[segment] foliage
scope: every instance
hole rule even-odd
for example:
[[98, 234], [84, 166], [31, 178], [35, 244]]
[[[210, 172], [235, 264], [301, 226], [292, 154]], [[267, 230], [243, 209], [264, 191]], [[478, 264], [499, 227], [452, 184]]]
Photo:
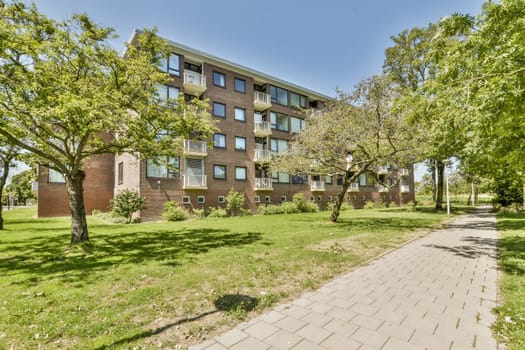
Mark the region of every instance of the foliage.
[[27, 200], [32, 199], [36, 199], [36, 193], [32, 189], [32, 183], [36, 181], [36, 168], [32, 168], [11, 176], [10, 184], [6, 186], [6, 191], [16, 197], [19, 203], [26, 203]]
[[117, 215], [126, 218], [126, 223], [131, 223], [133, 214], [138, 211], [146, 209], [146, 199], [140, 196], [138, 192], [127, 189], [121, 191], [112, 199], [111, 204], [112, 211]]
[[200, 209], [194, 208], [192, 211], [193, 216], [198, 219], [200, 219], [204, 218], [205, 211], [204, 209]]
[[165, 220], [170, 221], [181, 221], [186, 220], [189, 218], [189, 214], [187, 210], [174, 201], [168, 201], [164, 203], [164, 205], [163, 216]]
[[208, 217], [223, 218], [227, 217], [228, 215], [227, 210], [223, 208], [217, 207], [210, 207], [209, 210]]
[[15, 166], [14, 163], [15, 159], [19, 156], [19, 149], [16, 147], [8, 144], [4, 137], [0, 133], [0, 230], [4, 229], [3, 208], [2, 204], [3, 202], [3, 194], [4, 188], [6, 184], [10, 169]]
[[240, 214], [243, 207], [245, 203], [245, 194], [242, 192], [238, 192], [231, 188], [226, 197], [226, 209], [230, 216], [235, 216]]
[[311, 213], [319, 211], [319, 208], [317, 204], [306, 200], [303, 194], [294, 194], [292, 202], [284, 202], [278, 205], [272, 204], [260, 206], [258, 208], [258, 214], [265, 215], [287, 214], [302, 213]]
[[308, 212], [317, 212], [319, 209], [318, 205], [315, 203], [307, 200], [302, 193], [295, 193], [292, 198], [292, 202], [296, 205], [299, 212], [307, 213]]
[[39, 163], [64, 175], [72, 214], [71, 244], [89, 240], [83, 197], [83, 184], [86, 164], [92, 156], [106, 153], [129, 152], [142, 157], [169, 156], [180, 154], [183, 139], [196, 135], [200, 138], [207, 138], [214, 131], [215, 125], [207, 111], [208, 102], [195, 99], [188, 104], [182, 95], [176, 100], [159, 103], [157, 89], [159, 84], [166, 84], [169, 80], [168, 74], [159, 71], [157, 66], [171, 51], [169, 43], [159, 38], [154, 29], [137, 32], [133, 42], [128, 45], [125, 55], [121, 55], [109, 45], [108, 41], [116, 38], [113, 29], [97, 25], [84, 14], [77, 14], [62, 22], [56, 22], [39, 13], [35, 6], [27, 7], [21, 2], [0, 5], [1, 48], [0, 53], [0, 133], [9, 143], [31, 152]]
[[376, 208], [376, 203], [373, 201], [366, 201], [363, 208], [366, 209], [372, 209]]
[[505, 207], [510, 205], [514, 203], [523, 203], [523, 191], [522, 178], [515, 173], [513, 174], [509, 171], [504, 172], [506, 173], [501, 172], [501, 177], [494, 179], [490, 189], [495, 193], [494, 202], [499, 204]]

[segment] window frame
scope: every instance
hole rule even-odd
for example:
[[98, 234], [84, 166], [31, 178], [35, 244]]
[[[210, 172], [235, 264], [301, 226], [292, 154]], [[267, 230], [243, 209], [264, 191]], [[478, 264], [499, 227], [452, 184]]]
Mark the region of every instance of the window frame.
[[65, 184], [66, 182], [64, 175], [62, 174], [56, 170], [49, 168], [48, 169], [48, 177], [47, 181], [48, 183], [61, 184]]
[[123, 161], [122, 161], [118, 163], [117, 168], [117, 181], [118, 185], [122, 185], [124, 182], [124, 165]]
[[[274, 103], [284, 106], [289, 106], [289, 91], [283, 88], [274, 85], [270, 85], [270, 90], [271, 102]], [[286, 96], [286, 103], [283, 103], [285, 102], [281, 100], [282, 94], [280, 97], [280, 93], [284, 93]]]
[[197, 204], [205, 204], [206, 202], [206, 197], [204, 195], [200, 195], [198, 196], [197, 197]]
[[[214, 86], [220, 87], [226, 89], [226, 74], [221, 72], [215, 71], [213, 71], [212, 76], [212, 81]], [[219, 81], [217, 84], [216, 79], [216, 75], [217, 77], [222, 76], [223, 78], [223, 84], [221, 85]]]
[[222, 204], [226, 203], [226, 200], [224, 195], [219, 195], [217, 199], [217, 203]]
[[[235, 107], [234, 110], [234, 120], [242, 122], [246, 122], [246, 109], [244, 108], [239, 107]], [[242, 111], [243, 113], [243, 118], [241, 119], [237, 118], [237, 111]]]
[[[225, 103], [217, 102], [213, 102], [212, 107], [212, 114], [214, 117], [223, 118], [225, 119], [227, 114], [227, 106]], [[216, 114], [216, 110], [215, 107], [218, 106], [222, 106], [224, 110], [224, 115]]]
[[[215, 148], [222, 149], [227, 149], [227, 136], [226, 134], [218, 133], [214, 133], [213, 136], [213, 140], [214, 150]], [[218, 137], [218, 136], [222, 137], [222, 138], [224, 141], [224, 146], [217, 146], [216, 143], [216, 137]]]
[[[227, 167], [226, 165], [218, 164], [214, 164], [213, 167], [213, 178], [217, 180], [227, 180]], [[216, 174], [216, 168], [223, 168], [224, 172], [224, 177], [218, 177]]]
[[[247, 80], [235, 77], [234, 80], [234, 91], [240, 93], [246, 94], [246, 85], [247, 87], [246, 81]], [[243, 89], [241, 90], [237, 89], [237, 82], [242, 82], [243, 84]]]
[[[245, 137], [239, 136], [235, 136], [234, 139], [234, 147], [235, 151], [246, 152], [247, 146], [247, 138]], [[238, 148], [237, 145], [237, 141], [239, 140], [243, 140], [244, 142], [244, 148]]]
[[184, 204], [191, 204], [191, 200], [190, 196], [182, 196], [182, 198], [181, 203]]
[[[159, 156], [166, 159], [166, 163], [169, 164], [176, 160], [177, 164], [176, 171], [171, 170], [165, 165], [158, 165], [150, 158], [146, 158], [146, 178], [153, 179], [176, 179], [180, 178], [181, 170], [180, 159], [177, 155], [177, 157]], [[154, 176], [149, 174], [150, 161], [152, 165], [159, 167], [161, 170], [163, 167], [166, 174], [162, 176]]]
[[[239, 166], [235, 166], [235, 180], [238, 181], [247, 181], [247, 167]], [[240, 178], [239, 179], [237, 171], [240, 170], [244, 170], [244, 178]]]

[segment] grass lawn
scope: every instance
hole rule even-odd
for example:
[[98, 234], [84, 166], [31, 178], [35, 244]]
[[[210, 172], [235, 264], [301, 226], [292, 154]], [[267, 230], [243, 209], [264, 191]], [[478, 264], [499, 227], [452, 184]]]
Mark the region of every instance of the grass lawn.
[[500, 267], [502, 270], [502, 277], [500, 283], [500, 292], [503, 305], [496, 309], [498, 317], [494, 327], [498, 338], [508, 344], [508, 350], [512, 350], [525, 349], [525, 213], [516, 214], [502, 213], [498, 215], [498, 222], [497, 226], [500, 234]]
[[236, 217], [224, 219], [216, 218], [182, 222], [150, 222], [138, 224], [109, 224], [96, 217], [89, 217], [90, 235], [93, 245], [92, 249], [68, 248], [70, 218], [34, 219], [35, 209], [19, 209], [5, 213], [5, 230], [0, 232], [0, 349], [56, 349], [173, 348], [199, 342], [274, 304], [294, 297], [323, 283], [365, 261], [428, 231], [428, 227], [439, 225], [446, 218], [446, 214], [427, 211], [411, 212], [393, 208], [385, 209], [342, 211], [340, 223], [334, 224], [327, 221], [328, 213]]

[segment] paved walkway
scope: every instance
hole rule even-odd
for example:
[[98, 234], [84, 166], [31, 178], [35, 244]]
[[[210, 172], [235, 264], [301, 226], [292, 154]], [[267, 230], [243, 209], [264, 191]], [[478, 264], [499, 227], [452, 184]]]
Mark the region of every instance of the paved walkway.
[[486, 213], [459, 217], [446, 229], [434, 232], [332, 281], [316, 291], [305, 294], [293, 302], [282, 305], [204, 343], [191, 347], [192, 350], [256, 349], [300, 349], [389, 350], [434, 349], [442, 350], [463, 349], [498, 349], [489, 327], [495, 318], [490, 310], [496, 305], [497, 289], [497, 277], [496, 252], [497, 236], [494, 216]]

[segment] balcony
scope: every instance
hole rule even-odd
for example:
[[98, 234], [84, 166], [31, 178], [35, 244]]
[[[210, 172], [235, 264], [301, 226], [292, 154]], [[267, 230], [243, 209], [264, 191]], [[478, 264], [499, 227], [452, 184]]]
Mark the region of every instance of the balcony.
[[205, 175], [183, 175], [183, 179], [184, 183], [183, 185], [183, 189], [187, 189], [206, 190], [207, 188], [207, 176]]
[[400, 192], [403, 193], [409, 193], [410, 191], [410, 186], [408, 185], [401, 185], [400, 188]]
[[273, 191], [272, 182], [272, 178], [255, 178], [255, 182], [254, 189], [257, 191]]
[[347, 191], [348, 192], [358, 192], [360, 191], [359, 187], [359, 183], [355, 182], [357, 183], [351, 183]]
[[379, 166], [378, 170], [378, 174], [383, 175], [388, 173], [388, 166]]
[[325, 191], [325, 182], [323, 181], [311, 181], [311, 192], [321, 192]]
[[254, 100], [253, 105], [255, 110], [263, 111], [269, 109], [271, 106], [271, 96], [268, 94], [259, 91], [255, 91], [254, 94]]
[[184, 140], [184, 155], [187, 157], [197, 157], [201, 158], [207, 156], [207, 143], [203, 141]]
[[263, 122], [254, 122], [254, 135], [257, 137], [266, 137], [272, 134], [271, 126], [269, 122], [261, 121]]
[[377, 186], [378, 192], [382, 193], [386, 193], [390, 191], [390, 189], [388, 187], [381, 185], [378, 184]]
[[196, 72], [186, 70], [184, 73], [183, 78], [183, 83], [184, 91], [189, 94], [193, 94], [199, 97], [207, 89], [206, 84], [206, 77]]
[[401, 168], [400, 170], [399, 168], [399, 175], [402, 177], [408, 177], [409, 175], [409, 170], [405, 168]]
[[262, 163], [265, 162], [269, 162], [271, 159], [271, 151], [266, 149], [258, 148], [255, 149], [254, 160], [256, 162]]

